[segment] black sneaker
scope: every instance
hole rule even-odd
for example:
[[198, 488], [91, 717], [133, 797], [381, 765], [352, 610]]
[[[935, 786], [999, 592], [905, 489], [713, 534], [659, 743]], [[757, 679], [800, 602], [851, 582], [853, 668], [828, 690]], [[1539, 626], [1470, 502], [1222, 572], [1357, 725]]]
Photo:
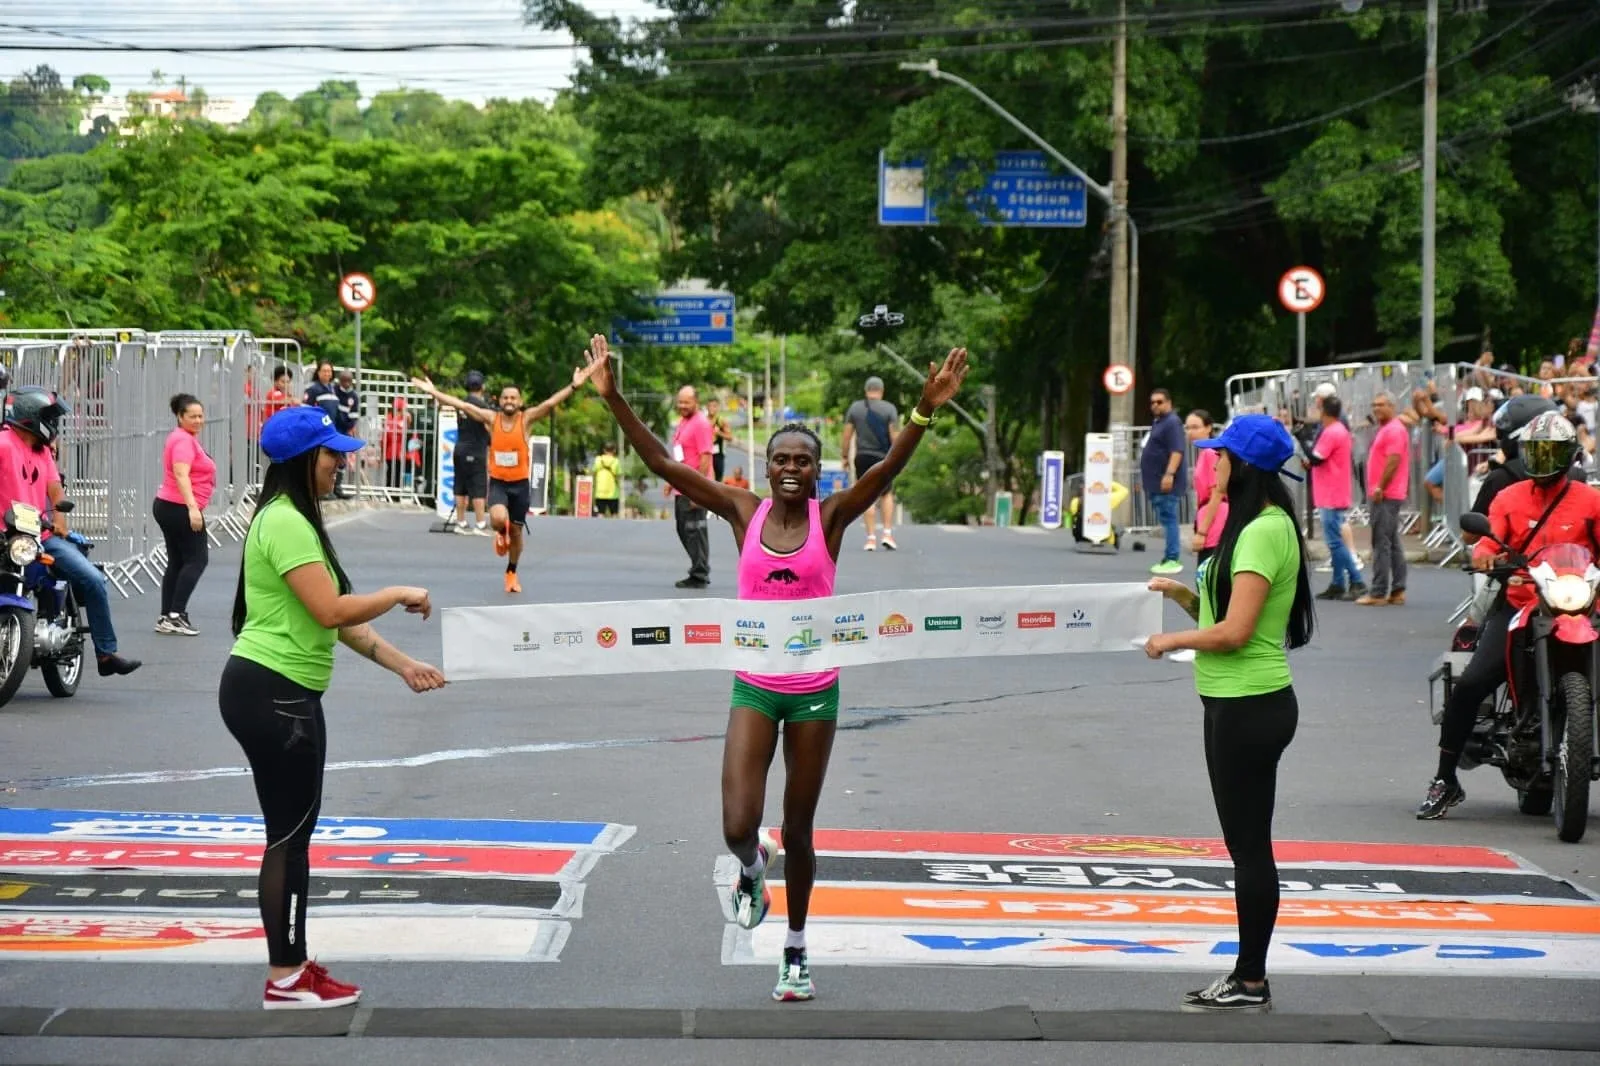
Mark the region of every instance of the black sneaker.
[[1348, 594], [1347, 589], [1342, 586], [1331, 585], [1320, 593], [1315, 596], [1317, 600], [1329, 601], [1342, 600], [1346, 599]]
[[681, 589], [702, 589], [708, 587], [710, 581], [703, 579], [690, 577], [679, 580], [675, 583], [675, 587]]
[[192, 636], [198, 636], [199, 632], [189, 620], [186, 613], [179, 613], [169, 617], [170, 632], [177, 635]]
[[1417, 810], [1416, 817], [1420, 820], [1435, 820], [1444, 817], [1448, 809], [1462, 802], [1466, 795], [1463, 788], [1457, 782], [1447, 782], [1441, 778], [1435, 778], [1430, 784], [1425, 800]]
[[142, 664], [139, 660], [127, 659], [115, 654], [102, 654], [97, 656], [98, 672], [101, 676], [125, 676], [139, 669]]
[[1248, 989], [1232, 974], [1218, 979], [1207, 988], [1186, 994], [1181, 1007], [1181, 1012], [1192, 1013], [1218, 1012], [1265, 1013], [1271, 1011], [1271, 999], [1270, 986], [1264, 981], [1259, 989], [1253, 991]]
[[1355, 581], [1350, 586], [1347, 598], [1352, 601], [1360, 598], [1368, 594], [1369, 588], [1367, 583], [1359, 581]]

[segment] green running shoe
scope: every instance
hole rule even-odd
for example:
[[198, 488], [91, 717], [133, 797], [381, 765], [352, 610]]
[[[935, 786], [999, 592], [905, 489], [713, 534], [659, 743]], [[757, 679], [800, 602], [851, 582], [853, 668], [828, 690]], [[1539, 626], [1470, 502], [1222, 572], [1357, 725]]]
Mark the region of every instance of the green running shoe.
[[763, 832], [757, 848], [762, 860], [762, 872], [753, 878], [740, 872], [732, 893], [732, 907], [736, 923], [742, 928], [753, 929], [762, 923], [770, 910], [771, 895], [766, 885], [766, 877], [772, 854], [776, 850], [774, 841]]
[[779, 978], [772, 994], [775, 1002], [794, 1002], [809, 1001], [815, 998], [815, 989], [809, 970], [806, 950], [802, 948], [785, 948], [783, 961], [780, 966]]

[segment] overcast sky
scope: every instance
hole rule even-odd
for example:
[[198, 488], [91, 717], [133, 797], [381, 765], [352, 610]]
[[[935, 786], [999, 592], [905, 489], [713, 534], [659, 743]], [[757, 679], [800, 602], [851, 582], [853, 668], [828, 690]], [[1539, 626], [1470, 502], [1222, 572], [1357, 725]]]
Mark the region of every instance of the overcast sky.
[[[368, 0], [364, 2], [297, 0], [5, 0], [0, 3], [0, 46], [14, 50], [0, 51], [0, 75], [8, 80], [43, 63], [55, 68], [67, 82], [87, 72], [108, 78], [114, 95], [152, 88], [152, 70], [160, 69], [169, 85], [181, 75], [216, 99], [250, 99], [273, 89], [291, 97], [329, 79], [356, 80], [365, 96], [402, 85], [478, 102], [493, 97], [548, 99], [567, 84], [578, 52], [565, 34], [546, 33], [522, 25], [520, 0]], [[203, 52], [206, 47], [268, 43], [381, 46], [457, 42], [513, 43], [541, 47], [515, 51], [468, 50], [386, 53], [294, 51], [223, 54]], [[626, 19], [658, 13], [649, 0], [588, 0], [589, 10]], [[139, 45], [164, 51], [62, 52], [61, 46]]]

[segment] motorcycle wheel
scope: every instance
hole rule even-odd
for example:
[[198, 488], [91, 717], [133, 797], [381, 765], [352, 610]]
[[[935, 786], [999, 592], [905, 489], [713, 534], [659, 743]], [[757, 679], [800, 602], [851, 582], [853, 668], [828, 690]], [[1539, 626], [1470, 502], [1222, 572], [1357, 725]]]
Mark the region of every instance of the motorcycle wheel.
[[83, 673], [86, 656], [85, 648], [80, 644], [76, 656], [68, 660], [48, 663], [41, 666], [41, 672], [47, 688], [55, 698], [70, 698], [77, 692]]
[[1584, 836], [1588, 811], [1590, 776], [1589, 768], [1593, 747], [1593, 694], [1588, 680], [1582, 673], [1570, 672], [1561, 676], [1558, 689], [1563, 699], [1563, 719], [1553, 777], [1554, 812], [1558, 838], [1564, 842], [1576, 843]]
[[35, 619], [33, 613], [17, 607], [0, 607], [0, 707], [9, 702], [15, 695], [32, 664]]
[[1551, 812], [1555, 794], [1547, 788], [1527, 790], [1518, 790], [1518, 808], [1520, 813], [1532, 816], [1548, 816]]

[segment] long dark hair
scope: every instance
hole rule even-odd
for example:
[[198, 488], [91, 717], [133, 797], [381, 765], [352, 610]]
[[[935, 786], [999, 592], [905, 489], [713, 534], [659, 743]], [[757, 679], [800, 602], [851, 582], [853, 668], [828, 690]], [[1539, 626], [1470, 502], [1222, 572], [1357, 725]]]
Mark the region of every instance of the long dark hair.
[[[314, 482], [316, 461], [323, 450], [317, 447], [283, 462], [272, 462], [265, 471], [263, 485], [245, 542], [247, 546], [256, 520], [268, 504], [280, 497], [286, 497], [290, 503], [312, 526], [316, 533], [328, 565], [332, 569], [339, 595], [347, 595], [351, 590], [351, 583], [342, 567], [324, 526]], [[237, 638], [246, 621], [246, 589], [244, 561], [248, 556], [247, 550], [242, 556], [231, 621], [232, 632]]]
[[1232, 590], [1232, 562], [1238, 539], [1245, 527], [1260, 516], [1268, 505], [1279, 507], [1293, 527], [1299, 561], [1294, 599], [1287, 625], [1287, 646], [1292, 649], [1309, 644], [1314, 628], [1314, 604], [1309, 575], [1306, 569], [1304, 540], [1294, 517], [1294, 502], [1280, 475], [1248, 464], [1229, 451], [1230, 471], [1225, 493], [1229, 503], [1229, 512], [1216, 550], [1209, 563], [1209, 591], [1213, 618], [1219, 621], [1226, 617]]
[[[816, 458], [820, 464], [822, 449], [820, 438], [811, 428], [801, 423], [789, 423], [776, 430], [769, 438], [766, 448], [766, 456], [770, 460], [774, 443], [779, 437], [789, 434], [797, 434], [809, 439]], [[810, 493], [811, 498], [816, 498], [818, 494], [818, 487], [815, 478]]]

